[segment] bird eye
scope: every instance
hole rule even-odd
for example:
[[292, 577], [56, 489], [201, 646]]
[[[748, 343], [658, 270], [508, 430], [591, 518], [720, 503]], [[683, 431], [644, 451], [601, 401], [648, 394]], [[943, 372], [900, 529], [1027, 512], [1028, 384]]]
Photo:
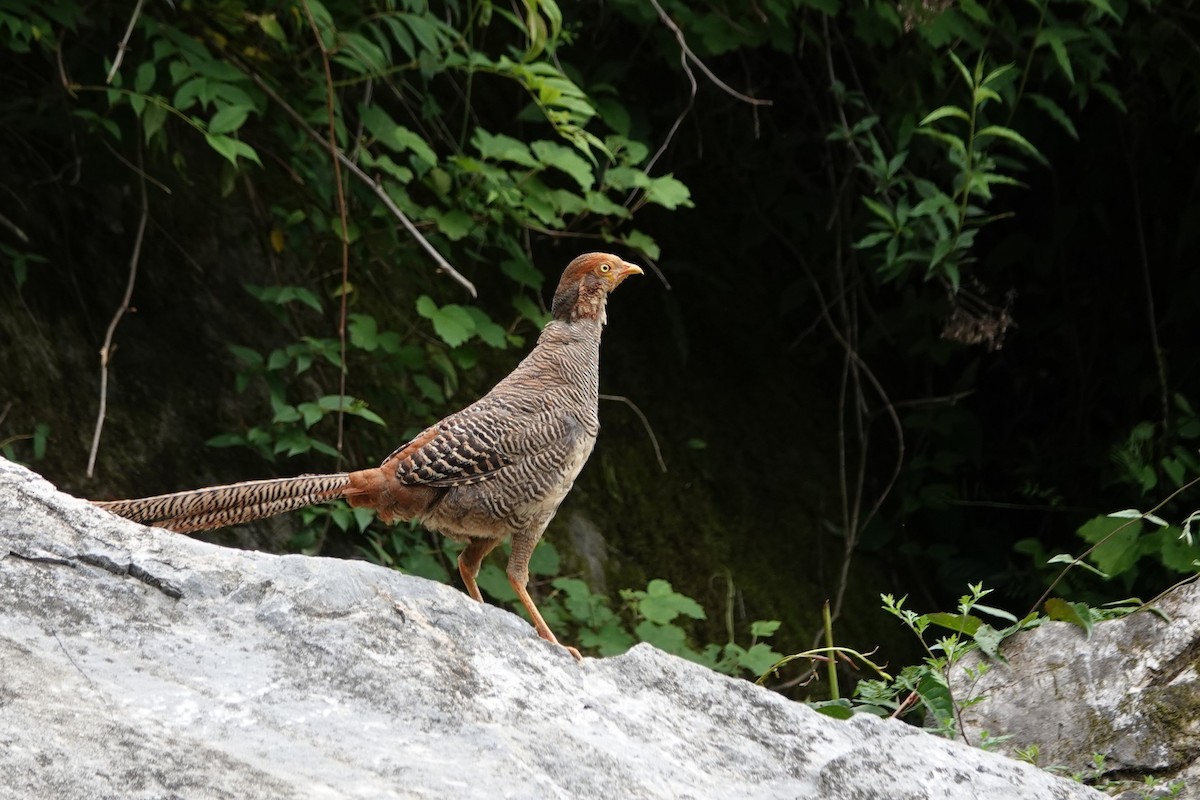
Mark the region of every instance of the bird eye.
[[611, 271], [611, 265], [607, 263], [602, 263], [599, 270], [603, 273], [607, 273]]

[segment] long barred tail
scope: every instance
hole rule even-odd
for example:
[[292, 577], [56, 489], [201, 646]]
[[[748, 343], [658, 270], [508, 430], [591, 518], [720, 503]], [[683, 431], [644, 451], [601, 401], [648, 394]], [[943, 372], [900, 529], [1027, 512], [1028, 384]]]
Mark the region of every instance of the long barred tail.
[[187, 532], [229, 526], [267, 517], [342, 497], [349, 484], [349, 473], [335, 473], [253, 481], [143, 498], [112, 501], [93, 501], [95, 505], [128, 519], [181, 532]]

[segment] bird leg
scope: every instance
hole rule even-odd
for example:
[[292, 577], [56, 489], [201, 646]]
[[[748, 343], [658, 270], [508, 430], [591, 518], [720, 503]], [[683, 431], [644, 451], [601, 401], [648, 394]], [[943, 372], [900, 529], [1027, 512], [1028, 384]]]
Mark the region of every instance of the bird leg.
[[578, 661], [583, 661], [580, 653], [575, 647], [561, 644], [550, 629], [539, 612], [526, 587], [528, 577], [527, 572], [523, 577], [513, 575], [510, 563], [510, 570], [507, 576], [512, 587], [516, 592], [531, 618], [535, 628], [540, 637], [549, 642], [564, 648]]
[[534, 548], [541, 535], [540, 529], [535, 535], [531, 536], [526, 533], [516, 533], [512, 539], [512, 550], [506, 570], [508, 579], [528, 613], [539, 636], [550, 643], [563, 647], [578, 661], [582, 661], [582, 656], [576, 648], [560, 644], [542, 617], [527, 589], [529, 577], [528, 566]]
[[458, 568], [462, 579], [467, 591], [473, 599], [479, 602], [483, 602], [481, 594], [478, 588], [476, 579], [483, 560], [494, 548], [500, 544], [501, 539], [478, 538], [472, 538], [458, 557]]

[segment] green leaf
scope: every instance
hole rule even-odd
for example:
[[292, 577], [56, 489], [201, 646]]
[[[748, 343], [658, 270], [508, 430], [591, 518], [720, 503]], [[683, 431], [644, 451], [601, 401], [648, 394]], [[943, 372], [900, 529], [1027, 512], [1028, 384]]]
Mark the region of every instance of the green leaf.
[[1044, 605], [1047, 614], [1052, 620], [1068, 622], [1081, 628], [1085, 633], [1086, 637], [1090, 638], [1093, 626], [1092, 616], [1089, 608], [1086, 604], [1077, 602], [1069, 602], [1060, 598], [1050, 598]]
[[45, 455], [51, 427], [48, 422], [40, 422], [35, 425], [32, 442], [33, 454], [34, 460], [41, 460]]
[[353, 313], [349, 315], [348, 324], [351, 345], [372, 353], [379, 346], [378, 327], [374, 317], [366, 314]]
[[264, 362], [264, 358], [258, 351], [245, 347], [231, 344], [227, 346], [231, 353], [240, 361], [249, 366], [253, 367], [262, 366]]
[[895, 229], [897, 226], [895, 218], [891, 210], [872, 198], [864, 195], [861, 198], [868, 209], [883, 220], [887, 224], [889, 228]]
[[895, 234], [891, 231], [879, 231], [867, 235], [852, 244], [853, 249], [867, 249], [892, 238]]
[[559, 553], [552, 543], [544, 541], [534, 550], [529, 562], [529, 569], [532, 575], [548, 576], [557, 575], [561, 568]]
[[149, 102], [141, 118], [144, 136], [144, 142], [148, 144], [163, 128], [168, 116], [167, 110], [158, 102]]
[[915, 687], [923, 706], [941, 723], [951, 723], [954, 718], [954, 702], [948, 686], [940, 673], [930, 672], [924, 672]]
[[618, 166], [608, 169], [604, 174], [604, 184], [618, 190], [625, 191], [648, 187], [652, 179], [642, 170], [627, 166]]
[[156, 69], [153, 62], [143, 62], [139, 66], [135, 76], [134, 85], [134, 91], [143, 95], [148, 94], [153, 86], [156, 75]]
[[694, 207], [690, 195], [690, 191], [687, 186], [671, 175], [666, 175], [652, 180], [646, 191], [646, 197], [648, 201], [672, 210], [682, 207]]
[[383, 145], [395, 151], [409, 151], [416, 157], [430, 166], [435, 166], [439, 163], [435, 152], [423, 138], [408, 128], [394, 122], [387, 113], [377, 106], [363, 106], [360, 110], [360, 117], [367, 130]]
[[257, 16], [257, 21], [260, 28], [268, 37], [282, 44], [287, 44], [286, 36], [282, 27], [277, 20], [275, 14], [266, 14]]
[[528, 146], [515, 138], [500, 134], [492, 134], [477, 127], [471, 140], [483, 158], [498, 161], [505, 161], [530, 168], [535, 168], [539, 167], [539, 161], [532, 155]]
[[766, 638], [771, 636], [778, 630], [781, 625], [781, 621], [777, 620], [757, 620], [752, 623], [750, 629], [751, 636], [758, 638]]
[[970, 72], [958, 56], [952, 50], [948, 54], [950, 59], [959, 71], [967, 85], [970, 87], [975, 87], [975, 82]]
[[1035, 47], [1044, 44], [1049, 46], [1061, 70], [1071, 84], [1076, 84], [1072, 66], [1064, 42], [1064, 33], [1061, 29], [1053, 28], [1044, 28], [1038, 34], [1035, 41]]
[[1122, 19], [1113, 8], [1109, 0], [1087, 0], [1092, 6], [1104, 13], [1112, 17], [1114, 21], [1121, 23]]
[[850, 705], [848, 700], [843, 698], [836, 700], [822, 701], [812, 702], [807, 704], [810, 708], [823, 715], [840, 720], [849, 720], [854, 716], [854, 712]]
[[1005, 610], [977, 603], [973, 603], [971, 607], [972, 611], [978, 611], [1009, 622], [1016, 624], [1018, 620], [1015, 615]]
[[238, 157], [245, 158], [261, 165], [258, 155], [250, 146], [236, 139], [223, 135], [205, 134], [206, 140], [212, 149], [236, 166]]
[[994, 136], [1011, 141], [1035, 155], [1040, 155], [1039, 151], [1026, 139], [1022, 135], [1011, 129], [1006, 127], [994, 125], [989, 125], [979, 130], [976, 135], [978, 137], [989, 136]]
[[[987, 86], [994, 82], [1001, 77], [1014, 69], [1014, 64], [1009, 63], [998, 67], [994, 69], [984, 77], [980, 84], [982, 86]], [[994, 98], [999, 100], [998, 95]]]
[[627, 246], [643, 254], [648, 258], [652, 260], [657, 260], [661, 255], [661, 251], [655, 240], [649, 235], [637, 230], [632, 230], [625, 234], [620, 240]]
[[484, 342], [490, 346], [499, 349], [505, 349], [507, 345], [507, 338], [505, 330], [491, 319], [482, 309], [474, 306], [469, 306], [464, 309], [472, 319], [475, 334]]
[[646, 592], [638, 604], [638, 611], [648, 620], [661, 624], [669, 622], [680, 614], [696, 619], [705, 619], [704, 609], [691, 598], [674, 591], [670, 583], [661, 579], [653, 579], [647, 585]]
[[1005, 660], [998, 650], [1004, 638], [1004, 634], [991, 626], [985, 623], [980, 625], [973, 637], [974, 641], [985, 655], [994, 660], [1004, 662]]
[[782, 656], [765, 643], [756, 643], [737, 657], [738, 665], [752, 673], [756, 678], [765, 674], [781, 660]]
[[926, 615], [929, 622], [940, 626], [969, 636], [974, 634], [984, 622], [980, 619], [971, 615], [956, 614], [945, 612], [937, 612]]
[[918, 128], [913, 132], [932, 138], [937, 139], [949, 145], [951, 149], [961, 157], [965, 159], [966, 151], [966, 146], [962, 138], [933, 128]]
[[1077, 530], [1078, 535], [1086, 541], [1096, 545], [1090, 557], [1099, 569], [1110, 576], [1118, 575], [1132, 568], [1141, 555], [1138, 539], [1141, 532], [1141, 522], [1101, 516], [1088, 521]]
[[445, 212], [435, 209], [430, 210], [430, 216], [435, 222], [439, 231], [452, 241], [459, 241], [468, 236], [475, 224], [470, 215], [460, 209], [456, 208]]
[[194, 106], [199, 98], [206, 95], [208, 91], [208, 82], [206, 78], [198, 76], [185, 81], [175, 92], [171, 105], [180, 111], [184, 111]]
[[240, 435], [231, 433], [223, 433], [216, 436], [212, 437], [205, 442], [207, 446], [220, 448], [225, 447], [238, 446], [247, 444], [246, 438]]
[[1047, 564], [1065, 564], [1074, 567], [1082, 568], [1104, 579], [1109, 579], [1111, 576], [1101, 571], [1085, 561], [1076, 558], [1068, 554], [1058, 554], [1045, 560]]
[[586, 190], [591, 188], [595, 181], [590, 164], [575, 151], [555, 142], [540, 140], [532, 143], [530, 147], [533, 153], [542, 164], [559, 169], [570, 176], [579, 184], [581, 189]]
[[612, 200], [602, 193], [595, 191], [586, 191], [585, 196], [586, 208], [597, 215], [621, 218], [627, 218], [631, 215], [628, 209]]
[[536, 290], [540, 290], [544, 281], [544, 277], [541, 272], [537, 270], [529, 260], [522, 255], [505, 260], [500, 263], [501, 270], [506, 276], [520, 284]]
[[228, 105], [221, 108], [212, 116], [208, 128], [209, 134], [216, 135], [232, 133], [242, 127], [252, 109], [245, 106]]
[[969, 114], [964, 110], [956, 106], [950, 105], [944, 105], [931, 112], [920, 121], [919, 126], [926, 126], [942, 118], [952, 117], [969, 122], [970, 118]]
[[473, 319], [467, 311], [460, 306], [448, 305], [439, 309], [429, 296], [423, 295], [417, 300], [417, 313], [431, 321], [438, 336], [451, 347], [456, 347], [467, 341], [475, 331]]
[[441, 404], [445, 402], [445, 396], [440, 386], [425, 374], [418, 373], [411, 376], [414, 383], [423, 396], [430, 401], [437, 404]]
[[410, 151], [414, 157], [431, 166], [435, 166], [439, 163], [436, 154], [426, 141], [418, 134], [403, 126], [397, 125], [393, 137], [399, 148]]
[[514, 307], [522, 317], [532, 323], [540, 330], [546, 325], [550, 318], [549, 314], [541, 311], [526, 295], [517, 295], [512, 301]]
[[684, 631], [676, 625], [661, 625], [648, 620], [643, 620], [635, 628], [634, 632], [638, 639], [670, 654], [680, 654], [686, 649], [686, 640]]

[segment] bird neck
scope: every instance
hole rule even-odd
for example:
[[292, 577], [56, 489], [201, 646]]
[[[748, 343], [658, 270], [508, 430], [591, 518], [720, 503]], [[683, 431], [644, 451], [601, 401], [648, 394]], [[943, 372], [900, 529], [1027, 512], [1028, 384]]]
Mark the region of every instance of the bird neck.
[[592, 395], [598, 393], [600, 343], [603, 326], [602, 318], [584, 318], [568, 321], [553, 319], [544, 327], [534, 351], [542, 358], [551, 358], [554, 363], [553, 372]]
[[589, 286], [570, 286], [559, 290], [554, 299], [552, 310], [554, 320], [566, 323], [578, 323], [588, 321], [597, 321], [600, 326], [606, 324], [606, 309], [608, 293], [599, 287]]

